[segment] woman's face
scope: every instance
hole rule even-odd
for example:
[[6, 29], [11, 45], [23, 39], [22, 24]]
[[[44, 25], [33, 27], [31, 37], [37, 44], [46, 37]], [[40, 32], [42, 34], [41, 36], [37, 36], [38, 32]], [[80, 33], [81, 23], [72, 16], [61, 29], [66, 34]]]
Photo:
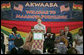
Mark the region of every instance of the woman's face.
[[38, 19], [37, 22], [40, 23], [41, 23], [41, 19]]
[[65, 27], [65, 30], [66, 32], [70, 30], [69, 29], [68, 27]]
[[17, 29], [14, 29], [13, 32], [17, 32]]

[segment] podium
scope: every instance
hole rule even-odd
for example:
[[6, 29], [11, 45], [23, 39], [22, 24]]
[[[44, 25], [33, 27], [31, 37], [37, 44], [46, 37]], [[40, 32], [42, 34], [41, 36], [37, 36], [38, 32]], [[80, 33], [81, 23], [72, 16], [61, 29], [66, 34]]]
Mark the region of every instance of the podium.
[[32, 50], [40, 50], [43, 54], [43, 49], [44, 37], [43, 32], [44, 34], [44, 30], [34, 30], [33, 28], [32, 32], [33, 30], [33, 41]]

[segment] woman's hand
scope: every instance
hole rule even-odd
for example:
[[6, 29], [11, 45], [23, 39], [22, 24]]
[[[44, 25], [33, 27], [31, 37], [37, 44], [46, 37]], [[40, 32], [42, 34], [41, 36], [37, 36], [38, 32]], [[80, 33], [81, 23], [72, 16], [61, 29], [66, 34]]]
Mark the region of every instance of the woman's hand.
[[16, 40], [13, 38], [11, 39], [8, 40], [11, 41]]
[[16, 37], [19, 39], [20, 39], [20, 37]]

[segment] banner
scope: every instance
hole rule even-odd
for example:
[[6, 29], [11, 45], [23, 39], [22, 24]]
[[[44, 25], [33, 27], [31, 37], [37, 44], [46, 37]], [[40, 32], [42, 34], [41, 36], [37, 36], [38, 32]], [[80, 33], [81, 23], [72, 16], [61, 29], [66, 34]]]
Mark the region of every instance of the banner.
[[[76, 5], [76, 4], [72, 2], [60, 1], [15, 1], [7, 2], [9, 1], [3, 2], [5, 1], [1, 2], [1, 9], [2, 7], [1, 13], [1, 17], [2, 15], [1, 19], [9, 20], [13, 20], [26, 21], [36, 21], [37, 17], [41, 17], [42, 19], [42, 21], [82, 21], [83, 19], [83, 12], [78, 13], [80, 12], [78, 11], [75, 12], [74, 8], [75, 10], [78, 5], [78, 8], [76, 9], [80, 9], [82, 11], [83, 10], [82, 6], [83, 4], [79, 2], [76, 2], [80, 4]], [[8, 10], [5, 9], [5, 10], [2, 8], [12, 8]], [[82, 15], [79, 15], [80, 14]]]

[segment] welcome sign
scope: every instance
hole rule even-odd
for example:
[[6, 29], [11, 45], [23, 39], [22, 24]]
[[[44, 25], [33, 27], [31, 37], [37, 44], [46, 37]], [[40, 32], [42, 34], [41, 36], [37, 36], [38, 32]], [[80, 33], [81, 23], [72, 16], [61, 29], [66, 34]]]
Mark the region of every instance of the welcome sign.
[[[11, 12], [10, 10], [11, 14], [11, 18], [8, 18], [8, 20], [14, 20], [29, 21], [36, 21], [37, 17], [41, 17], [43, 21], [71, 21], [69, 20], [79, 21], [80, 19], [80, 22], [83, 18], [82, 11], [82, 5], [80, 4], [71, 3], [63, 1], [16, 1], [18, 2], [12, 1], [14, 2], [11, 2], [11, 5], [10, 2], [7, 3], [10, 4], [11, 6]], [[81, 10], [79, 11], [72, 10], [77, 8], [76, 7], [79, 7], [77, 9]], [[79, 18], [79, 16], [77, 17], [75, 16], [79, 15], [78, 13], [82, 14], [81, 15]], [[2, 18], [5, 19], [7, 18]], [[2, 3], [3, 5], [3, 2]], [[79, 5], [81, 6], [78, 6]], [[75, 15], [74, 14], [75, 12]]]

